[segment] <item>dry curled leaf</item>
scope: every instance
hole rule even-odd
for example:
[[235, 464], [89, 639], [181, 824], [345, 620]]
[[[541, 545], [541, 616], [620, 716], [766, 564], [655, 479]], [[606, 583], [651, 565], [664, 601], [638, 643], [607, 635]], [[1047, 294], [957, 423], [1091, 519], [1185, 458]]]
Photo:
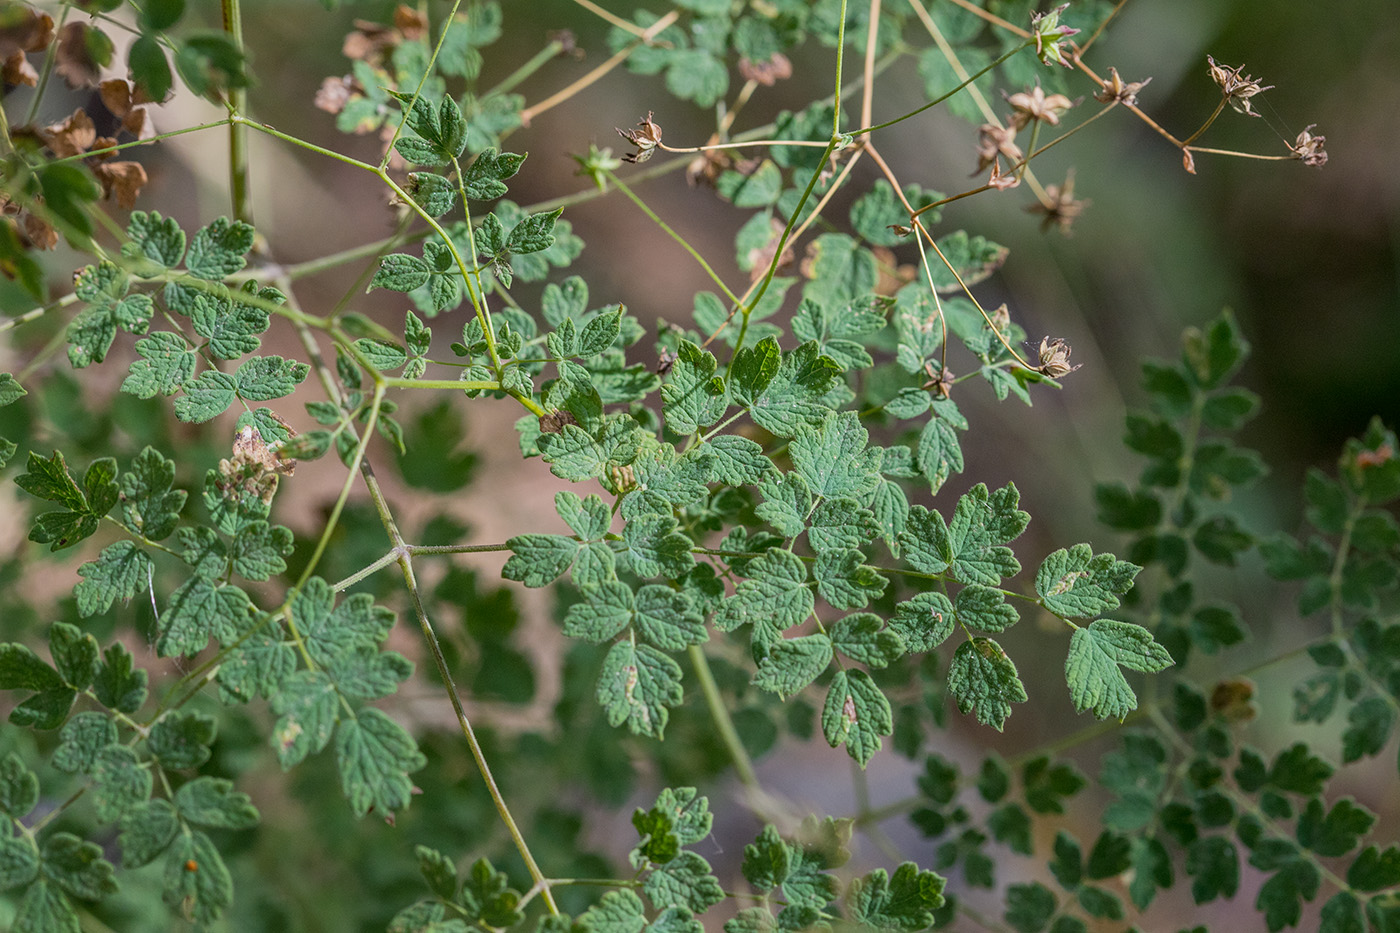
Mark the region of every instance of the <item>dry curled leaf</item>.
[[789, 78], [792, 73], [792, 66], [790, 60], [780, 53], [775, 53], [765, 61], [755, 62], [747, 58], [741, 58], [738, 66], [740, 74], [746, 81], [752, 81], [765, 86], [774, 86], [777, 81]]
[[109, 111], [121, 121], [121, 129], [142, 141], [155, 135], [154, 128], [146, 104], [151, 103], [133, 83], [124, 79], [110, 79], [100, 83], [99, 90], [102, 101]]
[[59, 239], [56, 229], [40, 217], [26, 211], [21, 218], [21, 227], [24, 239], [29, 245], [41, 250], [49, 250], [56, 247]]
[[15, 4], [7, 7], [0, 16], [0, 55], [8, 60], [15, 52], [28, 53], [45, 51], [55, 39], [54, 21], [49, 14], [39, 12], [25, 5]]
[[91, 119], [83, 109], [79, 108], [65, 120], [39, 129], [38, 134], [40, 138], [57, 157], [64, 158], [82, 154], [92, 147], [96, 139], [96, 131]]
[[313, 99], [314, 106], [318, 109], [333, 114], [339, 114], [344, 108], [357, 89], [357, 84], [351, 76], [347, 75], [339, 77], [328, 77], [323, 80]]
[[104, 198], [110, 198], [114, 196], [121, 207], [127, 210], [134, 209], [137, 195], [149, 179], [142, 164], [132, 161], [99, 162], [92, 170], [102, 186]]
[[95, 51], [105, 44], [110, 58], [110, 41], [103, 34], [81, 22], [70, 22], [61, 28], [56, 59], [56, 70], [72, 88], [91, 87], [98, 85], [103, 64], [95, 56]]
[[31, 87], [37, 86], [38, 74], [37, 70], [30, 64], [24, 51], [16, 49], [5, 58], [3, 65], [3, 83], [8, 86], [14, 86], [23, 85]]

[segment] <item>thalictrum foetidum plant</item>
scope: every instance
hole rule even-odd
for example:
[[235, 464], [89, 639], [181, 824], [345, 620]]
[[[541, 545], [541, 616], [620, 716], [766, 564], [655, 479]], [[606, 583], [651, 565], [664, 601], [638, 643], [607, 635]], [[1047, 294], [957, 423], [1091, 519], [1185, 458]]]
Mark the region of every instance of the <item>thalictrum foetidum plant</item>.
[[[1127, 4], [1094, 0], [1045, 9], [1025, 0], [691, 0], [627, 10], [574, 0], [602, 44], [580, 65], [574, 33], [548, 34], [526, 4], [426, 3], [359, 20], [304, 118], [347, 134], [337, 149], [271, 126], [247, 107], [259, 52], [237, 0], [224, 0], [221, 28], [202, 27], [181, 0], [8, 5], [0, 16], [5, 89], [0, 260], [11, 352], [0, 380], [0, 465], [11, 480], [2, 564], [0, 918], [14, 931], [201, 928], [764, 933], [813, 929], [1048, 931], [1206, 929], [1254, 906], [1258, 929], [1400, 930], [1400, 849], [1361, 803], [1328, 789], [1338, 769], [1389, 749], [1400, 695], [1396, 435], [1378, 421], [1305, 484], [1302, 536], [1251, 530], [1231, 495], [1265, 474], [1263, 458], [1233, 440], [1260, 400], [1233, 381], [1250, 348], [1229, 312], [1187, 333], [1175, 358], [1142, 363], [1143, 410], [1127, 414], [1124, 444], [1144, 461], [1137, 480], [1096, 485], [1099, 538], [1032, 547], [1018, 487], [968, 476], [966, 452], [992, 434], [959, 404], [978, 393], [1015, 405], [1074, 390], [1078, 362], [1064, 338], [1029, 339], [1014, 310], [989, 298], [1009, 250], [942, 218], [962, 198], [1020, 198], [1050, 236], [1070, 233], [1093, 179], [1037, 176], [1038, 157], [1102, 117], [1145, 126], [1193, 172], [1207, 158], [1326, 162], [1312, 125], [1277, 154], [1200, 145], [1217, 118], [1256, 117], [1261, 81], [1211, 59], [1200, 64], [1201, 126], [1179, 135], [1151, 117], [1150, 78], [1109, 57], [1109, 26]], [[252, 135], [353, 172], [392, 201], [392, 234], [291, 265], [276, 254], [277, 229], [254, 229]], [[604, 197], [682, 247], [713, 287], [680, 297], [684, 320], [640, 318], [591, 273], [568, 209]], [[615, 69], [633, 73], [653, 97], [630, 129], [601, 120], [572, 189], [540, 204], [511, 195], [533, 164], [510, 137]], [[556, 477], [551, 512], [502, 540], [482, 541], [449, 507], [478, 477], [461, 414], [482, 404], [515, 408], [515, 433], [486, 440]], [[1229, 664], [1250, 617], [1221, 597], [1216, 572], [1248, 561], [1297, 586], [1298, 616], [1321, 622], [1252, 670]], [[141, 161], [161, 140], [188, 132], [226, 141], [228, 214], [185, 223]], [[664, 220], [644, 192], [689, 180], [741, 214], [731, 257], [704, 256], [684, 222]], [[809, 813], [763, 761], [783, 748], [854, 783], [855, 811]], [[942, 111], [967, 121], [966, 176], [899, 162], [892, 142]], [[1065, 702], [1084, 725], [1004, 758], [999, 733], [1022, 704]], [[1340, 746], [1247, 731], [1260, 708], [1340, 731]], [[332, 308], [302, 306], [303, 279], [336, 268], [359, 278]], [[907, 760], [905, 795], [874, 800], [863, 770], [880, 756]], [[520, 589], [544, 588], [550, 648], [525, 643]], [[923, 103], [877, 118], [878, 90], [915, 72]], [[630, 811], [636, 839], [598, 853], [587, 828]], [[1298, 670], [1292, 699], [1259, 693], [1252, 674], [1285, 661]], [[166, 102], [210, 101], [218, 119], [170, 128]], [[765, 99], [797, 87], [806, 103], [760, 122]], [[481, 551], [503, 556], [500, 583], [455, 558]], [[353, 310], [375, 291], [396, 297], [392, 316]], [[592, 242], [589, 250], [625, 269], [628, 244]], [[714, 117], [706, 140], [663, 126], [692, 126], [695, 108]], [[1023, 669], [1063, 670], [1047, 697]], [[944, 740], [955, 716], [982, 749]], [[510, 61], [491, 65], [507, 29], [517, 31]]]

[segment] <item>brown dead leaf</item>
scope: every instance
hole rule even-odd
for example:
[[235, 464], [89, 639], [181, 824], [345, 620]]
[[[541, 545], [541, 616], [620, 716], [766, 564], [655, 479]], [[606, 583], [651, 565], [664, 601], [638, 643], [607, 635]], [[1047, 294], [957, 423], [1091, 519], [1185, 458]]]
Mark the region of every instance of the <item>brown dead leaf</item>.
[[95, 31], [82, 22], [70, 22], [61, 29], [55, 69], [71, 87], [92, 87], [98, 84], [101, 72], [101, 64], [94, 59], [89, 33]]
[[792, 73], [792, 66], [790, 60], [780, 53], [774, 53], [767, 61], [755, 62], [747, 58], [741, 58], [739, 65], [739, 71], [744, 80], [751, 80], [765, 86], [774, 86], [776, 82], [790, 77]]
[[21, 50], [17, 49], [4, 59], [3, 70], [3, 83], [8, 86], [26, 85], [32, 87], [37, 86], [38, 73], [28, 61], [26, 54]]
[[100, 96], [107, 109], [121, 121], [122, 129], [139, 139], [147, 139], [154, 135], [154, 128], [147, 108], [144, 104], [149, 103], [130, 81], [123, 79], [111, 79], [102, 82], [99, 86]]
[[318, 109], [333, 114], [339, 114], [348, 102], [354, 91], [355, 82], [349, 75], [338, 77], [328, 77], [323, 80], [313, 99], [314, 106]]
[[24, 236], [32, 246], [44, 250], [54, 249], [58, 242], [58, 235], [55, 229], [44, 220], [27, 212], [22, 219]]
[[41, 13], [25, 5], [13, 4], [0, 11], [0, 55], [8, 59], [14, 51], [29, 52], [45, 51], [54, 40], [54, 20], [46, 13]]
[[93, 122], [83, 109], [79, 108], [65, 121], [38, 129], [39, 136], [55, 155], [61, 158], [82, 154], [91, 148], [96, 138], [96, 132]]
[[137, 195], [148, 180], [147, 173], [140, 163], [132, 161], [113, 161], [100, 163], [92, 167], [94, 173], [102, 185], [105, 199], [114, 196], [123, 209], [130, 210], [134, 208]]

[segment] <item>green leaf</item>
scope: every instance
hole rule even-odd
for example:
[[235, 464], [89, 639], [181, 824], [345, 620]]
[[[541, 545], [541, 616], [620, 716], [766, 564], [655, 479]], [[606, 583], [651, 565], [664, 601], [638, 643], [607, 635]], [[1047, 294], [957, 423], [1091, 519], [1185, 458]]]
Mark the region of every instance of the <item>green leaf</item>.
[[371, 291], [379, 287], [400, 292], [408, 292], [427, 284], [432, 271], [422, 259], [411, 255], [395, 253], [385, 256], [366, 290]]
[[[131, 530], [150, 540], [162, 540], [174, 530], [187, 498], [185, 490], [173, 488], [176, 464], [148, 445], [133, 461], [129, 469], [121, 475], [121, 484], [123, 521]], [[121, 598], [131, 598], [128, 593]]]
[[889, 628], [898, 633], [904, 642], [909, 653], [919, 654], [932, 651], [952, 634], [954, 627], [953, 607], [947, 596], [937, 592], [923, 592], [904, 602], [898, 604], [889, 622]]
[[709, 108], [727, 93], [729, 81], [728, 71], [723, 61], [701, 49], [683, 49], [675, 52], [669, 57], [671, 63], [666, 72], [665, 85], [668, 92], [675, 97], [692, 101], [700, 107]]
[[579, 919], [590, 933], [640, 933], [646, 926], [645, 908], [639, 897], [630, 890], [607, 892], [599, 902], [587, 910]]
[[748, 406], [755, 404], [776, 376], [781, 366], [782, 356], [776, 338], [767, 337], [752, 346], [741, 348], [735, 357], [730, 370], [730, 378], [735, 400], [740, 404]]
[[1400, 885], [1400, 846], [1393, 844], [1382, 850], [1373, 844], [1362, 850], [1347, 871], [1347, 884], [1358, 891], [1372, 892]]
[[755, 508], [756, 514], [785, 536], [794, 538], [802, 533], [812, 509], [812, 496], [805, 482], [797, 472], [782, 474], [774, 472], [763, 477], [757, 485], [765, 500]]
[[[174, 83], [173, 74], [163, 49], [155, 35], [145, 34], [138, 37], [128, 52], [128, 69], [132, 81], [148, 100], [165, 101]], [[183, 233], [180, 250], [183, 254]]]
[[1107, 619], [1101, 619], [1074, 632], [1065, 666], [1065, 673], [1075, 707], [1080, 712], [1092, 710], [1098, 719], [1123, 718], [1136, 707], [1136, 696], [1119, 669], [1120, 665], [1136, 671], [1157, 672], [1171, 665], [1173, 661], [1165, 649], [1154, 641], [1149, 631], [1138, 625]]
[[531, 253], [545, 250], [553, 244], [555, 238], [553, 232], [556, 222], [562, 213], [563, 207], [552, 211], [529, 215], [514, 226], [507, 237], [505, 246], [511, 253]]
[[197, 231], [190, 245], [185, 264], [191, 274], [207, 280], [220, 281], [242, 269], [246, 263], [244, 256], [253, 246], [255, 235], [253, 227], [241, 221], [231, 221], [224, 216]]
[[833, 639], [824, 634], [814, 634], [790, 639], [777, 639], [760, 663], [752, 681], [755, 686], [784, 698], [796, 694], [818, 677], [830, 664], [833, 657]]
[[1320, 798], [1312, 798], [1298, 821], [1298, 840], [1301, 845], [1323, 857], [1336, 857], [1348, 853], [1358, 845], [1360, 837], [1369, 831], [1376, 819], [1375, 815], [1348, 798], [1339, 799], [1328, 811]]
[[31, 450], [28, 460], [26, 473], [15, 478], [15, 483], [31, 494], [45, 500], [59, 503], [74, 512], [85, 513], [89, 511], [88, 499], [68, 472], [63, 454], [57, 450], [47, 461]]
[[102, 750], [116, 743], [118, 738], [116, 727], [111, 718], [105, 714], [93, 711], [85, 711], [74, 715], [63, 727], [60, 733], [60, 743], [53, 756], [53, 766], [68, 773], [91, 773], [98, 756]]
[[245, 399], [255, 401], [268, 401], [291, 394], [299, 383], [304, 381], [310, 370], [310, 365], [276, 356], [250, 358], [241, 365], [236, 373], [238, 394]]
[[628, 570], [643, 578], [662, 576], [673, 578], [684, 576], [695, 564], [695, 558], [691, 551], [693, 544], [690, 538], [678, 530], [678, 520], [670, 516], [645, 516], [628, 522], [623, 533], [626, 549], [620, 553]]
[[748, 438], [737, 435], [719, 435], [693, 451], [700, 451], [708, 456], [709, 480], [735, 486], [756, 485], [766, 472], [771, 469], [771, 463], [758, 443]]
[[884, 668], [904, 655], [906, 651], [904, 640], [895, 628], [884, 628], [884, 619], [872, 613], [857, 613], [841, 619], [831, 627], [831, 640], [838, 651], [872, 669]]
[[523, 583], [528, 587], [540, 587], [548, 585], [569, 569], [579, 548], [579, 543], [563, 536], [543, 534], [527, 534], [509, 538], [506, 543], [513, 553], [502, 570], [503, 578]]
[[890, 704], [878, 687], [866, 672], [838, 670], [828, 691], [821, 718], [824, 736], [832, 748], [845, 743], [848, 754], [864, 768], [881, 746], [880, 736], [893, 734], [893, 722]]
[[42, 878], [27, 888], [14, 916], [13, 933], [81, 933], [78, 915], [58, 886], [46, 879]]
[[38, 877], [40, 861], [38, 852], [33, 841], [20, 837], [14, 837], [7, 830], [0, 838], [0, 891], [28, 885]]
[[177, 334], [169, 332], [158, 332], [135, 342], [136, 349], [142, 358], [131, 362], [129, 373], [120, 390], [147, 400], [158, 394], [168, 396], [173, 394], [193, 378], [197, 357], [188, 347], [184, 339]]
[[233, 902], [232, 878], [217, 848], [204, 832], [193, 830], [178, 835], [170, 846], [165, 860], [163, 898], [166, 904], [202, 926], [213, 921]]
[[237, 398], [238, 381], [234, 376], [211, 369], [205, 371], [195, 380], [184, 385], [185, 395], [175, 401], [174, 406], [177, 417], [182, 421], [200, 423], [211, 420], [224, 412]]
[[846, 234], [828, 233], [820, 235], [810, 248], [811, 262], [810, 280], [804, 285], [803, 296], [828, 305], [842, 306], [875, 292], [878, 281], [878, 266], [874, 254]]
[[99, 752], [92, 770], [95, 811], [99, 820], [114, 821], [134, 807], [144, 803], [150, 798], [153, 782], [151, 771], [143, 767], [132, 749], [119, 745], [110, 745]]
[[678, 651], [692, 645], [697, 645], [709, 640], [703, 616], [692, 604], [688, 596], [663, 585], [646, 585], [637, 590], [635, 612], [632, 622], [639, 636], [652, 645], [663, 650]]
[[253, 608], [246, 593], [236, 586], [215, 583], [202, 577], [192, 577], [171, 594], [166, 608], [160, 617], [161, 631], [157, 641], [157, 651], [164, 657], [196, 654], [204, 649], [212, 636], [223, 644], [230, 644], [245, 631], [253, 613]]
[[353, 812], [362, 818], [371, 808], [386, 814], [405, 808], [410, 800], [412, 785], [408, 775], [424, 766], [427, 760], [405, 729], [376, 708], [363, 708], [352, 718], [342, 720], [336, 734], [336, 755], [343, 790]]
[[1093, 555], [1089, 544], [1077, 544], [1071, 550], [1061, 549], [1049, 555], [1038, 570], [1035, 585], [1045, 607], [1062, 616], [1091, 618], [1119, 606], [1118, 598], [1131, 588], [1132, 582], [1141, 568], [1133, 564], [1118, 560], [1111, 554]]
[[155, 860], [166, 848], [174, 837], [180, 826], [179, 818], [173, 805], [165, 799], [153, 799], [145, 802], [126, 811], [121, 820], [122, 831], [119, 840], [122, 850], [122, 865], [127, 868], [141, 867]]
[[834, 361], [821, 354], [815, 341], [808, 341], [782, 357], [780, 366], [757, 398], [748, 404], [752, 418], [761, 428], [784, 437], [793, 437], [802, 426], [817, 427], [828, 417], [831, 407], [823, 400], [840, 370]]
[[[39, 784], [37, 776], [29, 770], [17, 754], [9, 751], [0, 762], [0, 810], [16, 820], [21, 820], [31, 812], [38, 802]], [[6, 889], [9, 885], [0, 885], [0, 890]], [[0, 838], [8, 838], [7, 834], [0, 834]], [[4, 869], [0, 866], [0, 874], [4, 874]]]
[[817, 581], [818, 594], [834, 608], [843, 609], [864, 608], [872, 598], [879, 598], [889, 581], [874, 568], [863, 563], [864, 554], [858, 549], [839, 549], [819, 553], [812, 572]]
[[1057, 908], [1057, 901], [1052, 891], [1039, 882], [1024, 884], [1014, 884], [1009, 887], [1007, 893], [1007, 905], [1004, 918], [1011, 927], [1020, 933], [1038, 933], [1046, 929]]
[[880, 481], [879, 470], [882, 451], [878, 448], [867, 448], [868, 434], [855, 412], [843, 412], [825, 421], [818, 430], [800, 428], [788, 448], [796, 470], [814, 493], [829, 498], [843, 496], [860, 498], [873, 491]]
[[771, 160], [765, 159], [750, 171], [744, 172], [726, 169], [714, 183], [718, 193], [739, 208], [756, 208], [768, 206], [776, 202], [782, 189], [782, 172]]
[[677, 358], [661, 391], [667, 425], [675, 433], [683, 435], [690, 434], [718, 420], [726, 408], [724, 380], [716, 374], [717, 362], [713, 355], [687, 340], [682, 340], [677, 350]]
[[286, 770], [305, 759], [307, 755], [319, 752], [326, 746], [339, 719], [340, 699], [329, 676], [323, 671], [299, 671], [284, 678], [271, 699], [272, 711], [279, 716], [272, 731], [271, 742], [281, 765]]
[[425, 172], [414, 172], [408, 174], [408, 182], [405, 189], [414, 202], [419, 205], [430, 217], [438, 217], [453, 209], [457, 202], [457, 189], [451, 180], [441, 175]]
[[681, 674], [679, 666], [668, 656], [648, 645], [640, 645], [624, 640], [615, 644], [606, 656], [597, 686], [598, 701], [605, 710], [609, 724], [615, 727], [626, 723], [632, 733], [661, 739], [669, 717], [669, 708], [679, 705], [682, 699]]
[[964, 587], [958, 594], [956, 601], [957, 620], [964, 626], [992, 633], [1001, 632], [1013, 625], [1020, 619], [1014, 607], [1006, 603], [1004, 593], [1000, 590], [973, 584]]
[[854, 919], [875, 928], [914, 931], [926, 929], [934, 923], [934, 912], [945, 903], [942, 893], [947, 880], [930, 871], [922, 870], [914, 862], [902, 862], [890, 878], [883, 869], [875, 869], [863, 878], [856, 879], [847, 898]]
[[1015, 666], [996, 642], [986, 638], [974, 638], [958, 646], [948, 672], [948, 688], [957, 702], [961, 713], [974, 711], [979, 722], [1001, 730], [1007, 717], [1011, 714], [1011, 703], [1025, 702], [1028, 698]]
[[1146, 910], [1154, 899], [1158, 889], [1169, 889], [1174, 883], [1173, 863], [1164, 845], [1155, 837], [1134, 837], [1131, 841], [1131, 864], [1132, 875], [1128, 885], [1129, 894], [1135, 906], [1140, 910]]
[[1306, 744], [1299, 742], [1279, 753], [1269, 771], [1269, 783], [1281, 790], [1308, 796], [1319, 794], [1335, 770], [1332, 765], [1314, 755]]
[[1122, 483], [1098, 484], [1095, 488], [1095, 498], [1098, 509], [1098, 520], [1109, 527], [1127, 531], [1143, 530], [1156, 526], [1161, 518], [1161, 504], [1152, 492], [1146, 489], [1131, 491]]
[[630, 624], [635, 606], [632, 589], [625, 584], [615, 581], [606, 581], [599, 584], [583, 587], [584, 599], [570, 606], [563, 619], [563, 631], [566, 636], [596, 643], [608, 642], [620, 633]]
[[505, 928], [517, 925], [524, 919], [524, 915], [517, 909], [522, 895], [509, 887], [509, 880], [505, 873], [498, 871], [485, 857], [474, 862], [463, 881], [459, 899], [468, 917], [472, 920], [493, 928]]
[[1239, 886], [1239, 861], [1235, 846], [1229, 839], [1221, 836], [1202, 836], [1188, 847], [1186, 862], [1186, 873], [1193, 877], [1191, 892], [1196, 904], [1203, 904], [1220, 897], [1232, 898]]
[[167, 769], [180, 770], [197, 768], [209, 759], [211, 752], [209, 746], [213, 743], [216, 733], [216, 721], [213, 717], [197, 712], [169, 712], [153, 725], [147, 739], [148, 749], [160, 764]]
[[220, 778], [201, 776], [181, 786], [175, 795], [174, 802], [181, 817], [188, 822], [209, 828], [240, 829], [248, 828], [258, 824], [260, 816], [247, 794], [235, 791], [232, 781]]
[[807, 568], [796, 555], [787, 550], [771, 549], [749, 562], [746, 569], [750, 579], [740, 581], [733, 596], [727, 598], [714, 619], [715, 626], [724, 631], [732, 631], [746, 624], [763, 625], [780, 632], [799, 624], [809, 616], [815, 606], [812, 591], [806, 586]]
[[673, 860], [652, 870], [643, 884], [643, 891], [654, 907], [661, 909], [670, 906], [681, 906], [700, 914], [725, 898], [724, 892], [706, 860], [695, 852], [683, 851]]
[[45, 876], [71, 895], [84, 900], [97, 900], [118, 890], [113, 878], [114, 866], [103, 858], [101, 848], [93, 843], [84, 841], [67, 832], [57, 832], [47, 837], [42, 845], [41, 856]]
[[97, 672], [99, 648], [94, 636], [82, 632], [75, 626], [62, 622], [54, 622], [50, 629], [49, 636], [50, 653], [57, 671], [67, 685], [77, 690], [83, 690], [89, 686]]

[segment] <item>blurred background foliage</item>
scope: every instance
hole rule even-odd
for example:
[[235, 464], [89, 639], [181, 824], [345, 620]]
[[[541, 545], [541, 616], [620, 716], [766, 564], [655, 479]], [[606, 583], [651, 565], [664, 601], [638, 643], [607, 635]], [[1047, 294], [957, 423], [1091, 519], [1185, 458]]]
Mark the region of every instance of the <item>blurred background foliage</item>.
[[[1388, 5], [1354, 0], [1318, 5], [1259, 0], [1130, 0], [1088, 59], [1100, 73], [1113, 64], [1130, 81], [1152, 76], [1141, 106], [1178, 136], [1191, 131], [1219, 99], [1206, 73], [1206, 54], [1270, 83], [1255, 121], [1227, 113], [1201, 143], [1278, 154], [1309, 123], [1326, 135], [1330, 161], [1323, 169], [1203, 155], [1187, 175], [1175, 150], [1121, 110], [1033, 164], [1042, 181], [1057, 182], [1073, 166], [1077, 195], [1093, 201], [1068, 237], [1041, 231], [1025, 188], [950, 205], [934, 235], [962, 228], [1011, 247], [1009, 262], [980, 292], [989, 308], [1004, 300], [1031, 337], [1065, 337], [1083, 366], [1058, 393], [1038, 391], [1034, 409], [996, 401], [976, 382], [958, 400], [979, 430], [969, 436], [967, 472], [956, 485], [1017, 483], [1034, 521], [1025, 549], [1040, 554], [1081, 539], [1116, 545], [1093, 520], [1092, 479], [1129, 479], [1139, 466], [1120, 443], [1125, 408], [1141, 404], [1139, 361], [1176, 355], [1181, 329], [1233, 309], [1256, 352], [1238, 381], [1263, 395], [1263, 414], [1241, 437], [1263, 453], [1273, 472], [1243, 503], [1256, 532], [1297, 528], [1304, 469], [1333, 463], [1343, 439], [1361, 433], [1372, 414], [1400, 421], [1400, 188], [1393, 114], [1400, 110], [1400, 27]], [[451, 568], [434, 589], [435, 611], [464, 618], [446, 644], [476, 702], [504, 710], [542, 692], [555, 696], [568, 733], [547, 741], [529, 720], [487, 737], [487, 754], [536, 815], [535, 853], [554, 876], [606, 874], [569, 807], [593, 794], [615, 804], [630, 795], [635, 762], [597, 714], [588, 677], [570, 678], [569, 668], [597, 666], [580, 645], [550, 674], [530, 659], [561, 648], [520, 614], [556, 618], [561, 609], [530, 594], [520, 606], [493, 580], [501, 559]], [[298, 770], [288, 807], [267, 810], [248, 869], [277, 879], [279, 901], [241, 899], [229, 928], [291, 930], [315, 915], [321, 929], [379, 928], [421, 889], [409, 861], [378, 857], [393, 841], [388, 827], [356, 825], [341, 801], [314, 806], [331, 774], [325, 761]], [[439, 401], [406, 418], [412, 451], [432, 450], [457, 477], [473, 476], [472, 494], [453, 515], [417, 514], [408, 523], [418, 541], [498, 540], [551, 520], [554, 484], [537, 460], [521, 468], [506, 403], [472, 406], [464, 421]], [[374, 161], [382, 150], [376, 136], [343, 137], [312, 101], [323, 79], [349, 71], [339, 43], [359, 19], [389, 22], [393, 2], [348, 2], [329, 12], [311, 0], [250, 0], [243, 15], [257, 81], [248, 94], [252, 116], [319, 144]], [[277, 261], [293, 264], [390, 235], [395, 214], [372, 179], [340, 164], [254, 137], [254, 221]], [[616, 133], [654, 109], [671, 145], [701, 144], [714, 127], [714, 114], [661, 93], [654, 79], [619, 70], [510, 135], [505, 148], [531, 154], [510, 195], [527, 205], [588, 189], [572, 157], [595, 146], [626, 150]], [[589, 281], [594, 303], [620, 301], [645, 320], [688, 320], [694, 293], [711, 285], [696, 264], [617, 194], [569, 207], [564, 216], [588, 245], [572, 270]], [[226, 452], [227, 437], [169, 424], [160, 407], [56, 373], [29, 403], [0, 410], [0, 435], [43, 437], [43, 420], [61, 423], [90, 452], [180, 444], [186, 462], [210, 465]], [[506, 34], [487, 54], [481, 84], [489, 87], [536, 53], [556, 30], [571, 30], [579, 52], [551, 62], [516, 89], [534, 105], [607, 57], [606, 23], [567, 0], [505, 0]], [[452, 852], [503, 849], [503, 833], [458, 741], [446, 732], [423, 740], [430, 763], [415, 779], [437, 807], [411, 809], [398, 823], [408, 838]], [[224, 135], [215, 129], [136, 150], [151, 179], [138, 207], [161, 210], [191, 229], [228, 211]], [[971, 185], [977, 129], [937, 109], [876, 140], [903, 180], [950, 193]], [[640, 193], [732, 282], [741, 282], [732, 237], [747, 217], [676, 171], [638, 185]], [[794, 77], [756, 95], [735, 130], [764, 123], [830, 89], [831, 50], [810, 41], [794, 57]], [[1269, 629], [1275, 619], [1292, 619], [1291, 600], [1249, 563], [1218, 581], [1243, 606], [1261, 658], [1299, 639]], [[654, 779], [700, 781], [726, 764], [694, 711], [678, 711]], [[1055, 703], [1030, 703], [1008, 723], [1007, 754], [1070, 730], [1057, 668], [1028, 676], [1030, 694], [1055, 691]], [[384, 553], [377, 521], [367, 507], [344, 516], [325, 576], [347, 575]], [[878, 120], [909, 110], [925, 98], [912, 60], [884, 75], [874, 109]], [[365, 269], [356, 263], [311, 278], [297, 292], [305, 307], [333, 306]], [[29, 602], [16, 599], [18, 564], [0, 586], [0, 634], [9, 639], [40, 624]], [[223, 722], [219, 755], [268, 756], [257, 726], [234, 712]], [[180, 97], [154, 113], [159, 131], [219, 118], [208, 103]], [[414, 489], [433, 490], [443, 475], [408, 460], [396, 498], [412, 516]], [[390, 323], [402, 318], [402, 300], [383, 292], [351, 295], [351, 307]], [[755, 706], [738, 714], [749, 742], [772, 744], [771, 715]], [[43, 324], [17, 332], [13, 359], [25, 360], [55, 336]], [[837, 812], [849, 807], [849, 791], [824, 788], [820, 778], [797, 793]], [[62, 119], [83, 97], [56, 88], [38, 122]], [[957, 742], [980, 752], [992, 733], [953, 716]], [[423, 722], [440, 720], [441, 693], [422, 686], [404, 702], [421, 704]], [[123, 914], [120, 901], [106, 918], [114, 929], [158, 928], [160, 919]], [[17, 315], [31, 306], [17, 290], [0, 282], [0, 311]], [[300, 530], [318, 527], [320, 515], [305, 507], [280, 519]], [[787, 749], [845, 773], [845, 754]], [[367, 882], [373, 894], [359, 902], [325, 897]], [[878, 177], [866, 163], [851, 184], [852, 199]], [[385, 599], [395, 587], [383, 574], [361, 584]], [[746, 673], [718, 665], [734, 693], [742, 692]], [[44, 260], [55, 271], [75, 261], [62, 247]], [[810, 731], [811, 709], [798, 702], [791, 722]], [[1070, 74], [1069, 95], [1085, 98], [1093, 86]], [[213, 4], [190, 12], [218, 26]], [[1207, 662], [1237, 670], [1248, 655]], [[642, 3], [605, 3], [623, 17]], [[1259, 728], [1288, 728], [1284, 711]], [[608, 849], [607, 825], [587, 837]], [[312, 819], [319, 852], [305, 846]], [[886, 780], [877, 761], [871, 792]], [[1285, 693], [1289, 671], [1275, 669]]]

